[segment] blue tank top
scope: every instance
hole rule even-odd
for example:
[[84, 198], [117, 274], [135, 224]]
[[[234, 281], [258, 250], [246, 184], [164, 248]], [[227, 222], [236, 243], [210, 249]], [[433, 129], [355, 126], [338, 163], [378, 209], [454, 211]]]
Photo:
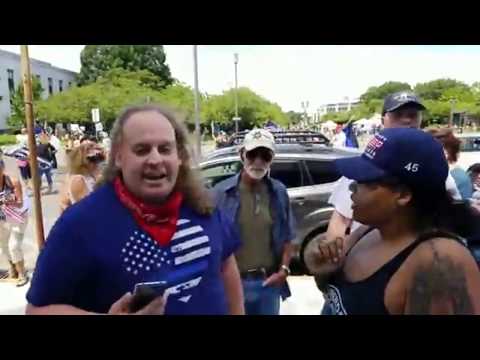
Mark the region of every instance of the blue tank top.
[[[353, 282], [346, 280], [342, 269], [333, 274], [330, 278], [324, 293], [326, 306], [330, 308], [329, 314], [336, 315], [390, 315], [386, 307], [384, 301], [385, 290], [391, 278], [417, 246], [425, 241], [438, 237], [445, 237], [460, 242], [465, 246], [465, 241], [453, 234], [442, 231], [431, 231], [420, 236], [411, 244], [382, 266], [369, 277], [361, 281]], [[362, 237], [362, 238], [374, 229], [370, 227]], [[346, 257], [351, 250], [356, 244], [346, 253]]]

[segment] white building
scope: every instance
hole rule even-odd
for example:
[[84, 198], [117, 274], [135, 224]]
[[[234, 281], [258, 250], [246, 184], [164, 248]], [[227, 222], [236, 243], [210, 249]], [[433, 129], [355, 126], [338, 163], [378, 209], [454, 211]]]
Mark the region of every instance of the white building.
[[319, 117], [321, 117], [326, 114], [334, 112], [332, 113], [340, 112], [349, 111], [356, 105], [360, 103], [360, 99], [354, 99], [350, 100], [349, 98], [344, 98], [344, 100], [340, 102], [337, 102], [325, 104], [319, 107], [318, 110]]
[[[11, 94], [15, 91], [22, 80], [20, 62], [20, 55], [2, 50], [0, 50], [0, 131], [8, 129], [6, 121], [10, 114], [11, 98]], [[44, 91], [42, 97], [45, 99], [51, 95], [65, 90], [73, 86], [77, 73], [56, 67], [49, 63], [37, 60], [31, 58], [31, 71], [32, 75], [40, 79]]]

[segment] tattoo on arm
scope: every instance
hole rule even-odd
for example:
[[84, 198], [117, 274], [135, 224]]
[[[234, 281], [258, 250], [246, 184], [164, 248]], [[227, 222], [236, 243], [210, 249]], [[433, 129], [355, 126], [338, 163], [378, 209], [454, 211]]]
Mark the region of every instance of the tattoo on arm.
[[454, 263], [450, 258], [439, 255], [433, 244], [429, 242], [433, 250], [433, 259], [432, 263], [418, 269], [414, 275], [412, 287], [408, 295], [408, 306], [407, 311], [411, 314], [431, 314], [433, 308], [439, 307], [447, 313], [454, 314], [473, 314], [473, 307], [467, 287], [467, 281], [464, 269], [459, 265]]

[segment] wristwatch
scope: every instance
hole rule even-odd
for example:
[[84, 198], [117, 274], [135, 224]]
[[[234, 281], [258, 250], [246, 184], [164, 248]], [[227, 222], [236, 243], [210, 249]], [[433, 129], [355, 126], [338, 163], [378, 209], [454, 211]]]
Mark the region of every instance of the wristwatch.
[[286, 265], [282, 264], [281, 266], [281, 270], [284, 270], [286, 272], [287, 276], [290, 276], [291, 275], [291, 271], [289, 267]]

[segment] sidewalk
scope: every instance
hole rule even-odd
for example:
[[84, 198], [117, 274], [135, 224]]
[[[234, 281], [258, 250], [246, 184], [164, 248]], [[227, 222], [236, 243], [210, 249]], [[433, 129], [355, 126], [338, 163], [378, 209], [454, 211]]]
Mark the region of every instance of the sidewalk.
[[[25, 296], [30, 284], [17, 288], [14, 283], [0, 282], [0, 315], [12, 314], [24, 315], [26, 302]], [[23, 241], [23, 246], [26, 268], [28, 269], [30, 277], [34, 268], [38, 254], [38, 246], [36, 242], [34, 213], [33, 208], [30, 214], [28, 224]], [[42, 206], [44, 229], [45, 236], [47, 236], [51, 228], [59, 216], [59, 192], [54, 194], [42, 196]], [[54, 190], [58, 190], [63, 186], [64, 176], [65, 153], [62, 151], [57, 155], [57, 159], [61, 168], [55, 172], [54, 179]], [[16, 165], [15, 159], [4, 157], [8, 173], [19, 177], [19, 171]], [[8, 269], [8, 262], [0, 251], [0, 270], [4, 270]], [[45, 178], [42, 185], [46, 185]], [[33, 205], [33, 198], [31, 198]]]
[[24, 315], [25, 311], [26, 301], [25, 296], [30, 286], [30, 282], [26, 285], [22, 287], [17, 288], [14, 283], [4, 283], [0, 282], [0, 315]]

